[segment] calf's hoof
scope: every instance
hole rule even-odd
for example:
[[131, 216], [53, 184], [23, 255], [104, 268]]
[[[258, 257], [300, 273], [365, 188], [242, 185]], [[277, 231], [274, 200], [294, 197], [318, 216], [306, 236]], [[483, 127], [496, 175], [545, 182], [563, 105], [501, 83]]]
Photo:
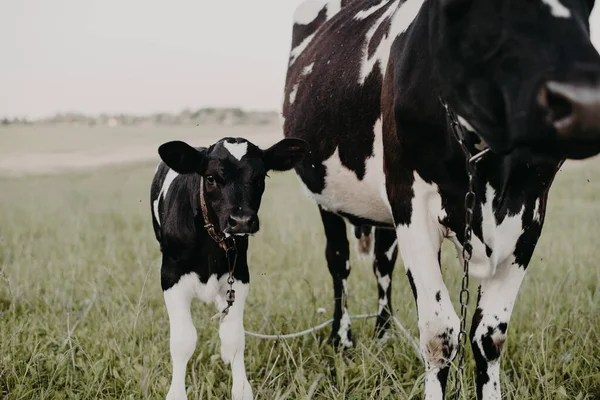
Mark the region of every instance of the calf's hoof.
[[177, 389], [171, 388], [168, 393], [166, 397], [166, 400], [188, 400], [185, 388], [181, 389]]
[[252, 389], [248, 381], [246, 379], [241, 383], [234, 383], [232, 390], [232, 400], [253, 400], [253, 394]]

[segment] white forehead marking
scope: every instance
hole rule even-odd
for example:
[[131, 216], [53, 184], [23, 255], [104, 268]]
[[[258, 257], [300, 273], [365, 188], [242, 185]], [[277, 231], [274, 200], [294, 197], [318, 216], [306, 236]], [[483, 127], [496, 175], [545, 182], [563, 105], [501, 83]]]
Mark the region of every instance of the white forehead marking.
[[553, 16], [559, 18], [567, 18], [571, 17], [571, 15], [570, 10], [561, 3], [560, 4], [560, 0], [542, 0], [542, 2], [550, 7], [550, 11]]
[[235, 143], [230, 143], [226, 141], [223, 144], [224, 146], [236, 159], [241, 160], [243, 156], [247, 153], [247, 142]]

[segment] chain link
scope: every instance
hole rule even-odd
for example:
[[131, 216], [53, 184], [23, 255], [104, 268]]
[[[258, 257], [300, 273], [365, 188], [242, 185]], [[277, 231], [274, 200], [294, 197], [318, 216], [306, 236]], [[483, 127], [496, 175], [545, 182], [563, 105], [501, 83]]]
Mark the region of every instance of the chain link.
[[[467, 311], [470, 297], [469, 288], [469, 265], [472, 255], [472, 243], [471, 245], [473, 216], [476, 198], [475, 194], [473, 181], [475, 173], [475, 165], [478, 159], [470, 158], [466, 151], [467, 159], [466, 163], [468, 178], [468, 190], [465, 196], [465, 226], [463, 248], [462, 252], [463, 262], [463, 272], [461, 284], [461, 289], [459, 297], [460, 305], [460, 328], [458, 336], [457, 359], [457, 366], [455, 370], [455, 400], [459, 400], [462, 387], [462, 378], [464, 374], [464, 356], [467, 339], [466, 327]], [[462, 142], [463, 150], [466, 150]]]
[[237, 251], [236, 244], [234, 239], [231, 239], [232, 245], [228, 246], [226, 252], [226, 256], [228, 264], [229, 274], [227, 280], [228, 285], [229, 283], [229, 288], [226, 293], [227, 307], [222, 311], [222, 315], [225, 317], [235, 301], [235, 291], [233, 288], [233, 284], [235, 281], [233, 274], [235, 269], [237, 258]]

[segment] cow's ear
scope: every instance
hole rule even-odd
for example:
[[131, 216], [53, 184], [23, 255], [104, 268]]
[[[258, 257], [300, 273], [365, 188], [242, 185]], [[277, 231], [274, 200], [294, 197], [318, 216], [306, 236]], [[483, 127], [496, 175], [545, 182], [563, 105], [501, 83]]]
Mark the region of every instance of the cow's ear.
[[280, 141], [264, 151], [264, 159], [265, 165], [268, 170], [285, 171], [290, 169], [300, 162], [309, 151], [309, 144], [303, 140], [296, 138], [287, 138]]
[[203, 167], [206, 153], [206, 149], [204, 148], [197, 149], [181, 141], [171, 141], [161, 145], [158, 149], [159, 156], [167, 166], [176, 172], [181, 174], [200, 173]]

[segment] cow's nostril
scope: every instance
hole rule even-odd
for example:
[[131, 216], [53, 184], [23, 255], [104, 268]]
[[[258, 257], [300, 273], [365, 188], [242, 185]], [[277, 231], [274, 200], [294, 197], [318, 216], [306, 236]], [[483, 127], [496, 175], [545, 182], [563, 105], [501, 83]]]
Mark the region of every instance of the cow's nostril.
[[570, 115], [573, 111], [573, 107], [571, 102], [566, 98], [557, 93], [547, 90], [547, 100], [548, 108], [551, 113], [550, 117], [552, 122], [555, 122], [563, 119]]
[[228, 221], [229, 226], [231, 227], [235, 227], [237, 225], [238, 221], [234, 218], [231, 216], [229, 216]]

